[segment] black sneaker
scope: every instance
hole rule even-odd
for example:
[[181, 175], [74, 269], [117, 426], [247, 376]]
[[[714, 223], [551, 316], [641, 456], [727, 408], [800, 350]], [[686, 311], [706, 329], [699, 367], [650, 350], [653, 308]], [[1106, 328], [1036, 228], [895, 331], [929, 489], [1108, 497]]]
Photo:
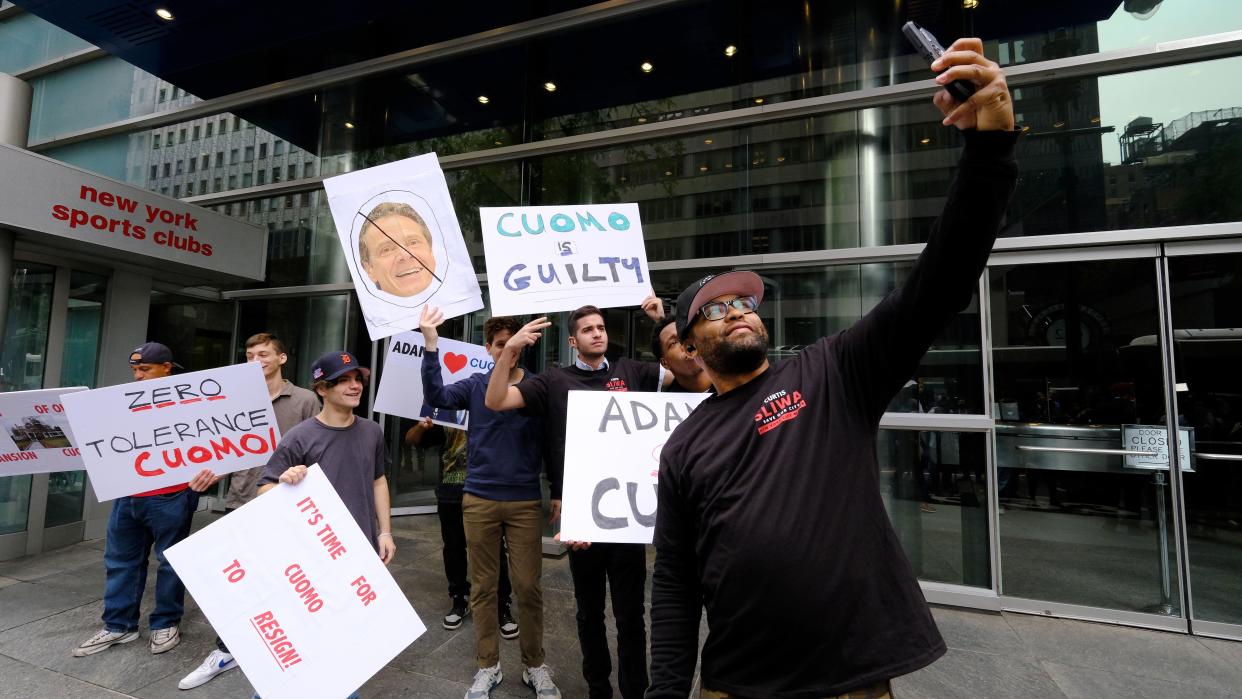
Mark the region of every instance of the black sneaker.
[[513, 618], [509, 606], [505, 605], [500, 608], [499, 617], [499, 626], [500, 634], [504, 639], [511, 640], [518, 637], [520, 632], [518, 623]]
[[453, 599], [453, 605], [449, 612], [443, 617], [443, 628], [450, 630], [454, 630], [459, 628], [470, 613], [468, 599], [459, 597]]

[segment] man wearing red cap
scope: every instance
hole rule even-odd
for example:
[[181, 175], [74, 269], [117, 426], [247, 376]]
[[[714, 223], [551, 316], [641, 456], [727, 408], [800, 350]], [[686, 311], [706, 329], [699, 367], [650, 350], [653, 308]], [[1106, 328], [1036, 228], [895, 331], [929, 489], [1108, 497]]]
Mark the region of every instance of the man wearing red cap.
[[889, 679], [929, 665], [946, 651], [912, 569], [887, 518], [880, 493], [876, 451], [877, 426], [890, 399], [910, 377], [935, 337], [971, 299], [1016, 182], [1014, 114], [1003, 72], [983, 55], [979, 39], [962, 39], [933, 64], [940, 82], [968, 79], [979, 88], [973, 98], [959, 105], [942, 90], [933, 101], [962, 132], [966, 145], [943, 212], [906, 283], [849, 329], [811, 344], [796, 357], [774, 365], [768, 363], [768, 331], [755, 311], [765, 296], [762, 280], [752, 272], [734, 271], [701, 279], [683, 292], [677, 306], [677, 332], [687, 353], [698, 360], [717, 390], [676, 429], [661, 452], [652, 601], [652, 683], [646, 698], [686, 697], [692, 688], [701, 612], [705, 606], [710, 630], [702, 651], [702, 696], [712, 699], [744, 698], [890, 697]]

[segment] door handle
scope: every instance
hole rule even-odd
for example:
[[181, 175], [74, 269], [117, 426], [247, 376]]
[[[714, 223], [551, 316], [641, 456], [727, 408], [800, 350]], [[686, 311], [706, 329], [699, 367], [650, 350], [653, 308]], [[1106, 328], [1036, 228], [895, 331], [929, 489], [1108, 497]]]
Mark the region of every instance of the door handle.
[[[1159, 453], [1148, 451], [1137, 451], [1121, 449], [1086, 448], [1046, 447], [1019, 445], [1015, 448], [1020, 451], [1085, 454], [1106, 455], [1135, 456], [1157, 457]], [[1237, 458], [1242, 461], [1242, 455]]]
[[1242, 455], [1228, 454], [1204, 453], [1194, 453], [1195, 458], [1206, 460], [1233, 461], [1242, 461]]

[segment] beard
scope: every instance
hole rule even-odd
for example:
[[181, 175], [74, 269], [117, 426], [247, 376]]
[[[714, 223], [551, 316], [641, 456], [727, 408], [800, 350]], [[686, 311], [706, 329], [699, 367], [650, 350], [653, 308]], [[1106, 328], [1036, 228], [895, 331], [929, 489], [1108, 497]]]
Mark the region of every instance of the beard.
[[765, 327], [761, 326], [752, 334], [746, 334], [735, 340], [727, 336], [711, 338], [699, 343], [699, 355], [705, 366], [714, 374], [724, 376], [745, 374], [753, 371], [761, 365], [767, 356], [769, 337]]

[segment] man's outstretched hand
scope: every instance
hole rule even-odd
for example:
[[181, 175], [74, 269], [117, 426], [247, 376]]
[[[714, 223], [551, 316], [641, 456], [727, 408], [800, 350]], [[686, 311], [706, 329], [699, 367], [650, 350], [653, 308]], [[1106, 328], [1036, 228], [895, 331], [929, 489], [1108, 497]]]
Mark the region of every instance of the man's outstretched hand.
[[964, 80], [975, 85], [977, 91], [965, 102], [959, 103], [945, 90], [938, 91], [932, 100], [944, 115], [943, 125], [955, 125], [958, 129], [997, 130], [1013, 130], [1015, 122], [1012, 100], [1003, 71], [998, 64], [986, 58], [983, 54], [982, 40], [975, 38], [962, 38], [954, 42], [943, 55], [931, 64], [932, 69], [940, 73], [935, 80], [938, 84], [944, 85], [955, 80]]

